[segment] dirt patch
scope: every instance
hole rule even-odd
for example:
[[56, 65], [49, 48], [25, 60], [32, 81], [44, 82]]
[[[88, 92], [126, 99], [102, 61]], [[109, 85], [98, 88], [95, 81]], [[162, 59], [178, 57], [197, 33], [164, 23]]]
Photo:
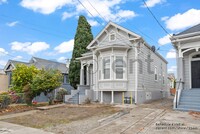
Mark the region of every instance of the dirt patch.
[[200, 112], [195, 112], [191, 111], [190, 113], [189, 111], [189, 115], [191, 115], [196, 118], [200, 118]]
[[153, 101], [150, 101], [143, 104], [138, 105], [139, 107], [144, 108], [160, 109], [164, 109], [170, 111], [174, 110], [173, 109], [173, 97], [169, 97], [171, 98], [165, 98]]
[[0, 115], [6, 115], [10, 114], [23, 112], [33, 110], [37, 108], [33, 106], [21, 105], [14, 105], [12, 106], [8, 106], [7, 108], [1, 109], [0, 110]]
[[35, 104], [31, 105], [23, 104], [12, 104], [10, 105], [6, 108], [4, 108], [0, 109], [0, 116], [3, 115], [7, 115], [11, 114], [24, 112], [32, 110], [36, 110], [38, 108], [36, 107], [51, 106], [61, 104], [63, 103], [58, 102], [60, 103], [54, 103], [51, 105], [48, 104], [48, 102], [42, 102]]
[[112, 114], [120, 111], [120, 109], [119, 108], [115, 108], [107, 105], [90, 105], [76, 106], [68, 105], [70, 106], [65, 106], [57, 108], [41, 111], [39, 111], [34, 114], [26, 116], [17, 117], [4, 120], [2, 121], [18, 124], [25, 126], [37, 128], [45, 128], [54, 126], [62, 124], [66, 124], [75, 121], [82, 120], [93, 117], [94, 116], [111, 115]]

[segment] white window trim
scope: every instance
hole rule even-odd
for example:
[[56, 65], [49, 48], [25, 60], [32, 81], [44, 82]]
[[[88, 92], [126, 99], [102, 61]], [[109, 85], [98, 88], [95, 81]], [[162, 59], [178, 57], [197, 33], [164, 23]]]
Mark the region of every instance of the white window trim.
[[[109, 34], [109, 41], [112, 42], [110, 41], [115, 41], [116, 39], [116, 33], [113, 32]], [[114, 35], [115, 38], [113, 39], [115, 40], [111, 40], [111, 35]]]
[[[102, 73], [101, 77], [102, 75], [101, 80], [111, 80], [111, 77], [112, 73], [111, 75], [112, 71], [111, 72], [112, 65], [111, 60], [111, 56], [102, 56], [101, 67], [101, 75]], [[108, 79], [104, 79], [104, 59], [109, 57], [110, 59], [110, 78]]]
[[[155, 81], [158, 81], [158, 70], [156, 65], [154, 68], [154, 79]], [[155, 79], [156, 78], [155, 75], [157, 75], [157, 79]]]
[[162, 78], [163, 81], [162, 82], [164, 86], [166, 82], [165, 81], [165, 72], [163, 72], [163, 80]]

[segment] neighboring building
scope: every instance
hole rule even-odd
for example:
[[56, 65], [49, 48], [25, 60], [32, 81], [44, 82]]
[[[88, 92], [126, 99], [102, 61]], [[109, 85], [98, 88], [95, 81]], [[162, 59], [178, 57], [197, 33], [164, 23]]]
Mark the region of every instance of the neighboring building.
[[8, 87], [8, 77], [2, 69], [0, 69], [0, 92], [5, 91], [7, 91]]
[[[61, 86], [61, 87], [66, 89], [68, 92], [69, 94], [73, 88], [74, 87], [70, 86], [68, 79], [68, 67], [67, 69], [66, 64], [57, 62], [55, 61], [48, 60], [35, 57], [32, 57], [30, 61], [28, 62], [23, 62], [19, 61], [9, 60], [4, 68], [4, 70], [6, 74], [8, 77], [8, 85], [7, 89], [8, 88], [12, 86], [11, 84], [12, 76], [12, 71], [18, 63], [19, 64], [24, 64], [28, 66], [33, 65], [39, 69], [43, 69], [41, 68], [48, 69], [58, 69], [62, 74], [63, 78], [63, 82]], [[41, 97], [38, 99], [36, 100], [40, 101], [46, 101], [47, 98]]]
[[175, 77], [173, 73], [169, 73], [171, 74], [168, 74], [169, 86], [170, 89], [175, 88], [176, 84], [175, 86]]
[[[146, 43], [142, 37], [110, 21], [101, 32], [97, 36], [86, 48], [90, 51], [82, 55], [82, 57], [76, 59], [81, 61], [81, 65], [80, 84], [78, 87], [79, 93], [84, 94], [83, 90], [86, 90], [85, 95], [94, 101], [98, 100], [102, 103], [123, 103], [124, 99], [128, 97], [133, 98], [133, 103], [142, 103], [148, 101], [163, 98], [167, 91], [167, 61], [160, 55], [156, 52]], [[70, 97], [66, 97], [66, 101], [70, 100]], [[89, 90], [92, 96], [87, 95]], [[79, 104], [82, 99], [79, 96]], [[72, 98], [77, 94], [73, 93]]]
[[[189, 110], [200, 111], [200, 60], [200, 24], [197, 25], [192, 27], [178, 34], [174, 35], [171, 39], [171, 41], [173, 44], [177, 54], [177, 82], [178, 94], [174, 101], [174, 107], [175, 109], [177, 104], [177, 108], [177, 109], [184, 110]], [[176, 102], [177, 99], [177, 103]]]

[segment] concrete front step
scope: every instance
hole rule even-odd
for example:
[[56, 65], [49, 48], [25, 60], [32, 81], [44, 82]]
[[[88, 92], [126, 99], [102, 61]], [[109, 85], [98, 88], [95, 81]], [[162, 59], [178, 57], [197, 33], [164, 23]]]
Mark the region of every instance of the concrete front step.
[[181, 96], [200, 96], [200, 93], [189, 93], [183, 92], [185, 93], [181, 93]]
[[191, 111], [200, 112], [200, 110], [196, 109], [188, 108], [177, 108], [174, 110], [185, 111]]
[[200, 100], [200, 97], [190, 96], [181, 96], [181, 99], [184, 100]]
[[191, 102], [185, 101], [187, 102], [180, 102], [180, 105], [189, 105], [196, 106], [200, 106], [200, 103], [196, 102]]
[[178, 108], [187, 109], [195, 109], [200, 110], [200, 106], [188, 105], [178, 105]]

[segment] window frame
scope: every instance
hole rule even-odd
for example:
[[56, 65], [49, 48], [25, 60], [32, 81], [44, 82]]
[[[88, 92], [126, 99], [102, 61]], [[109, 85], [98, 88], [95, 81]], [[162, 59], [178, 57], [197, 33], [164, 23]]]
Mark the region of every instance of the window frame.
[[154, 80], [157, 81], [158, 81], [158, 70], [156, 65], [154, 68]]
[[[119, 80], [124, 80], [125, 79], [125, 75], [126, 71], [125, 73], [124, 59], [125, 56], [121, 55], [115, 55], [114, 60], [115, 61], [114, 68], [114, 79]], [[122, 59], [122, 67], [116, 67], [116, 63], [117, 57], [121, 57]], [[122, 78], [117, 78], [117, 73], [116, 69], [118, 68], [122, 68], [123, 73], [122, 74]]]
[[[111, 80], [111, 56], [105, 56], [103, 57], [102, 58], [102, 80]], [[109, 65], [110, 63], [109, 68], [109, 78], [105, 78], [105, 68], [103, 68], [107, 66], [105, 65], [104, 67], [104, 62], [107, 57], [110, 61]]]

